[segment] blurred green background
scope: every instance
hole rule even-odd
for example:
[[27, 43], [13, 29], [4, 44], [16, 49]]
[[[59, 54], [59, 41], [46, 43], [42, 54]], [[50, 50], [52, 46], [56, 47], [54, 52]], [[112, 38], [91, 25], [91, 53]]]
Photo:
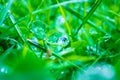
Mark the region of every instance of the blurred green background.
[[97, 80], [113, 80], [120, 80], [120, 40], [120, 1], [118, 0], [61, 0], [0, 0], [0, 80]]

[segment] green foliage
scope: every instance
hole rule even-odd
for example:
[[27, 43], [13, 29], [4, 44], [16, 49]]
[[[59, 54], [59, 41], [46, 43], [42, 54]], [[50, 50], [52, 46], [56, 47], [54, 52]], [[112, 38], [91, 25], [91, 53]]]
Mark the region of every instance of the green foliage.
[[120, 70], [119, 66], [120, 64], [120, 48], [119, 50], [120, 44], [120, 0], [108, 0], [110, 1], [102, 0], [0, 0], [0, 80], [95, 80], [96, 76], [98, 76], [100, 80], [119, 80]]

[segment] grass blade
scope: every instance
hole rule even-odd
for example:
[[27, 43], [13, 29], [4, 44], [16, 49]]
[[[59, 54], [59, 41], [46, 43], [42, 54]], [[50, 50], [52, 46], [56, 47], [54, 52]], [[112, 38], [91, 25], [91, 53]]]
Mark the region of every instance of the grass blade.
[[86, 30], [86, 29], [83, 28], [83, 32], [90, 46], [93, 46], [94, 44], [94, 42], [91, 36], [89, 36], [89, 35]]
[[13, 1], [14, 0], [9, 0], [9, 1], [6, 5], [0, 12], [0, 25], [2, 25], [3, 21], [4, 21], [8, 11], [10, 8]]
[[[27, 43], [26, 42], [24, 38], [20, 29], [17, 25], [13, 26], [15, 27], [15, 29], [17, 32], [19, 36], [23, 42], [23, 43]], [[13, 16], [10, 14], [9, 16], [13, 24], [16, 22]]]
[[[70, 26], [67, 21], [66, 18], [65, 12], [64, 11], [61, 5], [59, 7], [61, 13], [65, 20], [65, 23], [68, 34], [71, 35], [71, 30]], [[59, 6], [59, 4], [60, 4], [58, 0], [56, 0]]]
[[65, 5], [69, 4], [73, 3], [71, 4], [81, 2], [86, 2], [88, 0], [77, 0], [79, 1], [75, 0], [77, 1], [68, 1], [62, 2], [58, 4], [52, 5], [43, 9], [36, 10], [31, 13], [34, 14], [35, 14], [40, 12], [46, 10], [54, 8], [61, 6], [65, 6]]
[[[29, 16], [32, 15], [45, 11], [50, 9], [57, 8], [60, 6], [64, 6], [68, 4], [73, 4], [77, 3], [86, 2], [87, 0], [77, 0], [79, 1], [75, 0], [77, 1], [68, 1], [62, 2], [58, 4], [56, 4], [49, 6], [46, 7], [41, 9], [37, 9], [31, 13], [27, 14], [26, 16], [22, 17], [17, 21], [16, 21], [15, 25], [16, 24], [25, 19]], [[89, 2], [90, 1], [88, 1], [88, 2]]]
[[83, 16], [82, 16], [77, 12], [76, 12], [68, 7], [66, 6], [64, 6], [65, 9], [72, 14], [78, 18], [82, 20], [83, 20]]
[[[72, 14], [81, 20], [83, 20], [83, 16], [81, 15], [77, 12], [73, 10], [66, 6], [64, 6], [65, 9]], [[97, 25], [90, 20], [87, 20], [88, 25], [89, 24], [98, 31], [102, 32], [104, 35], [106, 32], [100, 28], [96, 26]]]
[[9, 48], [3, 53], [2, 54], [1, 56], [0, 54], [0, 61], [2, 61], [6, 58], [8, 54], [10, 54], [13, 49], [15, 45], [14, 45]]
[[82, 27], [87, 21], [90, 17], [95, 11], [102, 1], [103, 0], [98, 0], [93, 6], [87, 15], [86, 15], [82, 21], [82, 24], [80, 25], [75, 33], [76, 34], [78, 34], [79, 31]]
[[[53, 52], [52, 51], [52, 55], [59, 59], [63, 61], [65, 60], [66, 61], [71, 65], [78, 69], [83, 71], [84, 72], [85, 72], [82, 68], [77, 65], [66, 59], [61, 56], [60, 56], [57, 54]], [[39, 44], [35, 43], [31, 42], [33, 41], [28, 40], [29, 43], [35, 46], [39, 49], [44, 51], [44, 52], [48, 51], [46, 49], [42, 47], [42, 50], [41, 47]]]

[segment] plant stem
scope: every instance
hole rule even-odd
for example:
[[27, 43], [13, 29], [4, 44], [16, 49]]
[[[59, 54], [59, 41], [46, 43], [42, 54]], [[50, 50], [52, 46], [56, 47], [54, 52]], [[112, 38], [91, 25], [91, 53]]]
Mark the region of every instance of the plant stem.
[[95, 11], [102, 1], [103, 0], [97, 0], [97, 1], [93, 6], [89, 12], [84, 18], [82, 21], [82, 23], [78, 28], [75, 33], [75, 35], [78, 34], [79, 31], [82, 27], [87, 21]]

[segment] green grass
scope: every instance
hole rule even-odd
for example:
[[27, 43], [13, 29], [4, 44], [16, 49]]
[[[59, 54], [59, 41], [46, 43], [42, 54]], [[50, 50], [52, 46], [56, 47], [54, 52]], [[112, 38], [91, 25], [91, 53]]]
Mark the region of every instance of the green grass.
[[103, 0], [20, 0], [22, 1], [16, 0], [0, 0], [0, 80], [96, 80], [96, 76], [100, 80], [119, 80], [120, 70], [119, 65], [120, 67], [120, 48], [119, 50], [120, 44], [120, 7], [119, 9], [120, 1], [118, 0], [111, 0], [107, 1]]

